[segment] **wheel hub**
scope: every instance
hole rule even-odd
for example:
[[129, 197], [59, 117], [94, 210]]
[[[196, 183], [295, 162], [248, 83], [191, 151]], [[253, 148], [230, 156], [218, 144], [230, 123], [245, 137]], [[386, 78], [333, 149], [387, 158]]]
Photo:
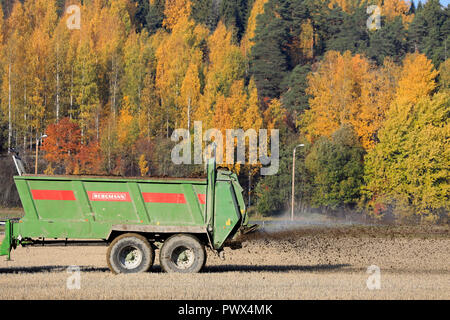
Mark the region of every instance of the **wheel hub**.
[[195, 258], [193, 250], [186, 247], [177, 247], [173, 252], [171, 259], [174, 264], [180, 269], [186, 269], [192, 266], [195, 260]]
[[119, 257], [119, 261], [124, 268], [129, 269], [133, 269], [137, 267], [141, 264], [143, 256], [141, 251], [137, 248], [132, 246], [128, 246], [124, 248], [120, 251]]

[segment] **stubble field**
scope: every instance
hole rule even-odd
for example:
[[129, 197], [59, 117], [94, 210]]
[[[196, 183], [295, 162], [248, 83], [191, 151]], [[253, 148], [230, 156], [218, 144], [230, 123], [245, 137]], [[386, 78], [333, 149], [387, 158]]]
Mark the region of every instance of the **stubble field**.
[[[186, 275], [162, 273], [157, 258], [151, 272], [134, 275], [113, 275], [107, 268], [105, 255], [107, 247], [31, 248], [19, 248], [11, 253], [13, 261], [6, 262], [4, 257], [0, 257], [0, 299], [209, 299], [409, 299], [450, 299], [450, 232], [448, 227], [339, 226], [329, 227], [310, 227], [291, 229], [263, 230], [247, 236], [241, 250], [225, 249], [226, 260], [222, 261], [209, 251], [207, 265], [202, 273]], [[366, 282], [370, 275], [366, 271], [372, 264], [380, 268], [380, 289], [369, 290]], [[80, 266], [80, 289], [68, 289], [66, 280], [74, 274], [68, 273], [68, 266]]]

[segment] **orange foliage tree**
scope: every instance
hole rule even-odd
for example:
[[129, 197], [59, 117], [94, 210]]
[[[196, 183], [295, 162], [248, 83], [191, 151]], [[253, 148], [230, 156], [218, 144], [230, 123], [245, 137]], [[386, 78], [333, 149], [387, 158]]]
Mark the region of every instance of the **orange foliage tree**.
[[80, 151], [75, 158], [77, 162], [75, 167], [74, 174], [98, 174], [103, 172], [101, 166], [102, 162], [102, 158], [100, 157], [101, 151], [99, 143], [95, 140], [86, 145], [81, 145]]
[[101, 164], [100, 149], [98, 144], [95, 140], [86, 145], [81, 145], [81, 130], [78, 124], [68, 118], [63, 118], [58, 123], [50, 124], [47, 128], [46, 132], [47, 136], [43, 143], [42, 150], [45, 152], [44, 159], [48, 161], [50, 168], [56, 168], [64, 169], [66, 174], [77, 174], [98, 173], [101, 169]]
[[48, 125], [46, 132], [47, 136], [43, 143], [42, 150], [45, 151], [44, 159], [48, 161], [49, 165], [55, 168], [58, 167], [64, 166], [66, 173], [72, 173], [76, 166], [76, 160], [74, 156], [80, 152], [81, 146], [80, 142], [81, 140], [81, 131], [79, 126], [73, 121], [68, 118], [64, 118], [57, 123]]

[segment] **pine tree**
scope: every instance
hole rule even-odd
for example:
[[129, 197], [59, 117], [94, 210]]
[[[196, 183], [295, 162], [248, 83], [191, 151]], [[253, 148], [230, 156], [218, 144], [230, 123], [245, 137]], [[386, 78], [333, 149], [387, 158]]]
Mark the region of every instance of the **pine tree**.
[[408, 50], [406, 38], [406, 31], [403, 25], [400, 17], [396, 17], [393, 21], [390, 22], [383, 18], [383, 26], [378, 30], [370, 31], [369, 35], [370, 37], [370, 45], [367, 51], [367, 56], [374, 60], [380, 65], [381, 65], [386, 57], [392, 57], [397, 62], [401, 61]]
[[416, 11], [417, 12], [421, 11], [423, 9], [423, 5], [421, 0], [419, 0], [418, 3]]
[[270, 0], [266, 3], [264, 13], [257, 17], [257, 26], [255, 32], [254, 45], [251, 52], [250, 71], [255, 80], [259, 96], [261, 101], [269, 100], [273, 98], [278, 97], [281, 93], [281, 84], [289, 67], [289, 62], [286, 54], [288, 45], [289, 35], [289, 9], [287, 0]]
[[366, 7], [356, 7], [352, 13], [343, 12], [341, 15], [342, 17], [342, 23], [338, 26], [338, 30], [333, 33], [331, 38], [326, 41], [326, 46], [327, 50], [331, 50], [338, 51], [342, 53], [348, 50], [353, 53], [364, 53], [369, 45], [369, 36], [366, 24], [367, 18]]
[[221, 19], [229, 30], [233, 30], [236, 38], [237, 38], [239, 42], [241, 38], [246, 27], [249, 9], [247, 7], [249, 1], [243, 0], [228, 0], [223, 2], [222, 0], [220, 13]]
[[151, 0], [149, 3], [149, 7], [147, 16], [146, 17], [146, 22], [147, 28], [150, 34], [154, 34], [156, 31], [162, 27], [164, 18], [164, 7], [165, 1], [163, 0]]
[[198, 23], [207, 26], [210, 31], [214, 30], [217, 24], [217, 18], [214, 13], [214, 1], [208, 0], [192, 0], [192, 10], [191, 17]]
[[445, 60], [446, 42], [448, 43], [450, 28], [448, 9], [443, 9], [438, 0], [428, 0], [422, 9], [418, 9], [409, 29], [409, 39], [413, 51], [418, 51], [425, 54], [432, 60], [433, 64], [437, 67]]
[[350, 125], [345, 125], [332, 134], [331, 138], [323, 137], [315, 143], [310, 154], [306, 158], [305, 163], [308, 170], [314, 177], [313, 195], [311, 201], [313, 206], [329, 208], [333, 209], [353, 207], [357, 204], [360, 197], [360, 189], [363, 182], [364, 167], [363, 162], [364, 150], [359, 143], [357, 136]]
[[400, 17], [404, 25], [406, 26], [411, 22], [414, 17], [411, 13], [412, 7], [414, 6], [410, 4], [414, 1], [394, 0], [383, 0], [381, 3], [381, 9], [382, 15], [386, 18], [387, 22], [392, 22], [398, 17]]
[[415, 14], [416, 13], [416, 9], [415, 2], [413, 1], [411, 1], [409, 10], [408, 14], [411, 15]]
[[309, 104], [308, 101], [310, 97], [308, 95], [305, 91], [308, 85], [307, 81], [307, 77], [311, 70], [311, 67], [308, 65], [298, 65], [289, 75], [284, 81], [284, 92], [282, 96], [282, 100], [283, 104], [287, 109], [288, 111], [296, 113], [296, 115], [299, 115], [309, 108]]
[[[327, 1], [309, 1], [307, 0], [303, 2], [306, 9], [300, 8], [294, 12], [293, 18], [295, 19], [295, 12], [299, 12], [301, 17], [306, 14], [308, 15], [311, 20], [315, 36], [314, 56], [322, 56], [327, 49], [326, 45], [339, 33], [343, 24], [344, 14], [340, 6], [334, 6], [330, 8], [327, 4]], [[298, 19], [297, 25], [303, 23], [303, 19]], [[294, 0], [293, 4], [298, 3]], [[300, 30], [297, 27], [296, 30]]]
[[143, 29], [147, 27], [147, 17], [149, 13], [150, 1], [148, 0], [133, 0], [133, 1], [136, 5], [136, 10], [134, 16], [136, 27], [136, 31], [140, 33]]
[[264, 6], [269, 0], [255, 0], [248, 19], [246, 31], [241, 41], [241, 47], [245, 56], [246, 56], [251, 52], [251, 48], [254, 46], [254, 42], [255, 32], [257, 24], [257, 17], [264, 12]]

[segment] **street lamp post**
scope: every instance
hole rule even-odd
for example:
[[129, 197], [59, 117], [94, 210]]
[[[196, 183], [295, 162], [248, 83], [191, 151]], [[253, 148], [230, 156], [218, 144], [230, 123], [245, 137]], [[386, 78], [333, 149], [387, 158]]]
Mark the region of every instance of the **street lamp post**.
[[294, 204], [295, 186], [295, 160], [296, 151], [297, 147], [303, 147], [306, 145], [302, 144], [300, 144], [296, 146], [293, 151], [293, 159], [292, 178], [292, 186], [291, 205], [291, 221], [295, 220], [294, 219]]
[[47, 135], [42, 135], [41, 137], [36, 139], [36, 149], [35, 166], [35, 175], [37, 175], [38, 169], [38, 154], [39, 144], [39, 140], [41, 140], [47, 137]]

